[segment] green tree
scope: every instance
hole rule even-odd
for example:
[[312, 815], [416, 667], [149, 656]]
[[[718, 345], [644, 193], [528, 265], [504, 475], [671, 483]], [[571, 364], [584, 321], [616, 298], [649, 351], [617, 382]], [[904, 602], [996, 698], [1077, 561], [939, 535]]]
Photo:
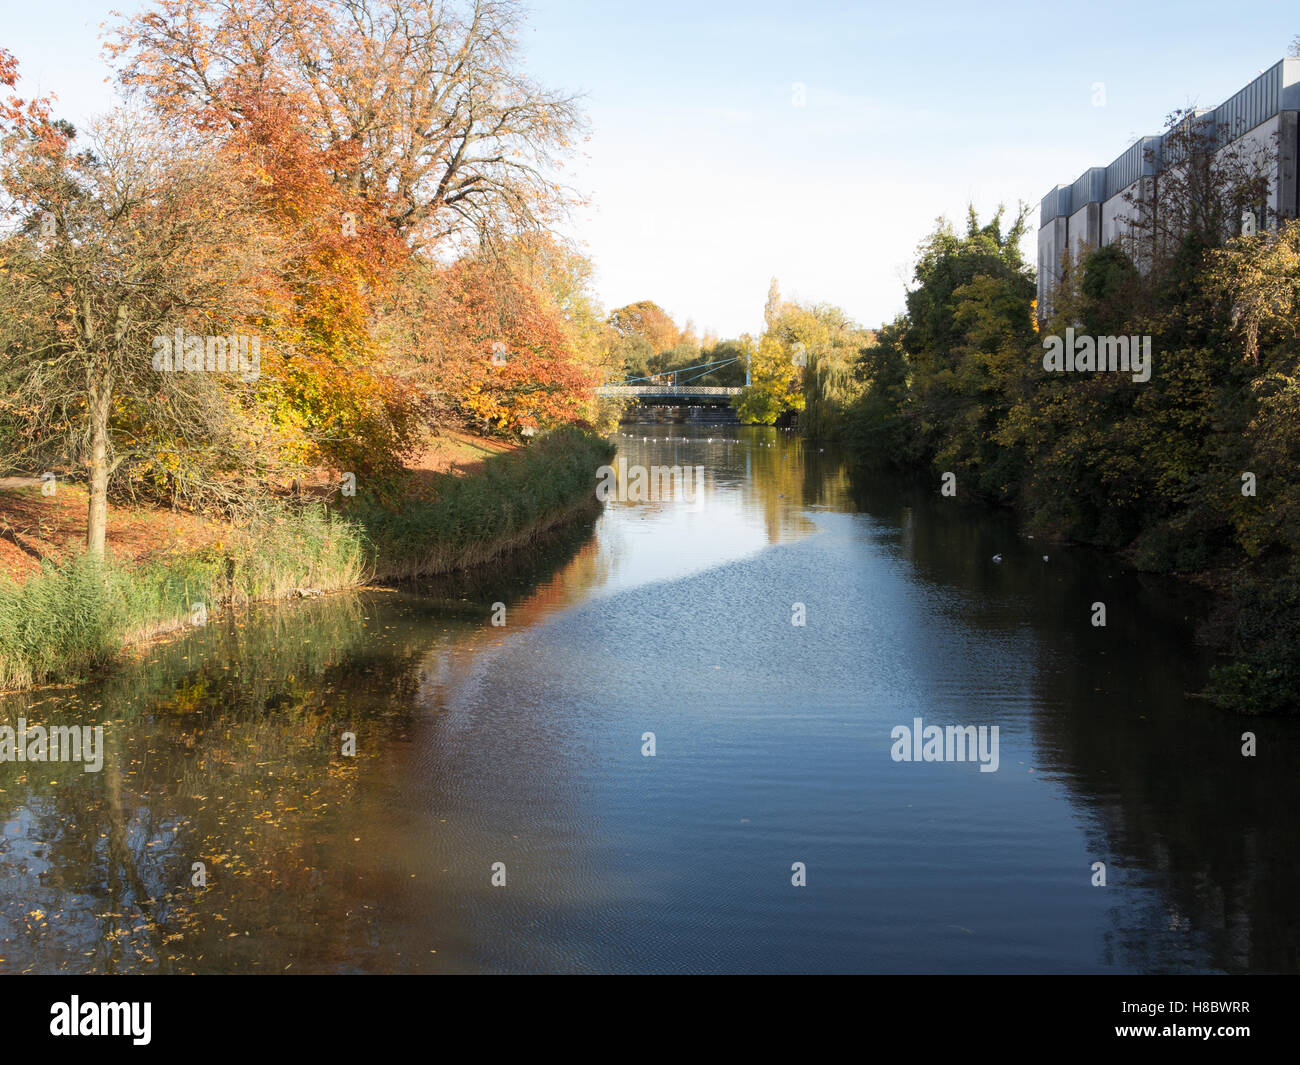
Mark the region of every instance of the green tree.
[[861, 390], [846, 414], [845, 439], [858, 456], [873, 465], [903, 467], [916, 462], [914, 438], [908, 418], [910, 367], [903, 342], [908, 325], [902, 315], [876, 332], [874, 341], [859, 350], [854, 369]]
[[[908, 328], [903, 341], [912, 369], [911, 400], [921, 452], [931, 460], [938, 454], [951, 425], [969, 422], [985, 391], [981, 376], [968, 364], [972, 349], [966, 333], [977, 323], [958, 314], [964, 288], [982, 276], [987, 279], [978, 290], [986, 301], [993, 298], [991, 285], [999, 289], [1004, 322], [1018, 333], [1029, 327], [1031, 303], [1036, 287], [1032, 270], [1024, 263], [1019, 246], [1027, 228], [1028, 208], [1023, 205], [1005, 234], [1002, 228], [1004, 210], [1000, 208], [988, 223], [981, 225], [974, 207], [969, 208], [966, 231], [959, 236], [945, 219], [940, 219], [931, 235], [922, 243], [914, 275], [916, 286], [906, 296]], [[1010, 312], [1008, 301], [1024, 304], [1024, 315]]]

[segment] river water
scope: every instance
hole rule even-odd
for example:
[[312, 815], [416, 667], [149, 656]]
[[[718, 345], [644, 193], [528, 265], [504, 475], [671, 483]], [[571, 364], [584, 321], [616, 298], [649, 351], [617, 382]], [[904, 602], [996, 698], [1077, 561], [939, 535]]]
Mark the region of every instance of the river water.
[[[153, 647], [103, 682], [0, 697], [0, 725], [104, 725], [104, 767], [92, 774], [76, 763], [0, 762], [0, 971], [367, 972], [473, 971], [1054, 972], [1296, 971], [1300, 966], [1299, 730], [1294, 722], [1228, 718], [1194, 697], [1206, 674], [1191, 633], [1205, 602], [1183, 588], [1133, 575], [1106, 557], [1032, 542], [1005, 516], [966, 507], [929, 488], [852, 471], [840, 456], [777, 429], [627, 425], [618, 440], [628, 465], [703, 466], [703, 493], [647, 502], [613, 502], [533, 556], [465, 579], [245, 610]], [[897, 728], [927, 725], [998, 728], [996, 772], [973, 761], [895, 761]], [[1242, 756], [1244, 731], [1256, 733], [1256, 756]]]

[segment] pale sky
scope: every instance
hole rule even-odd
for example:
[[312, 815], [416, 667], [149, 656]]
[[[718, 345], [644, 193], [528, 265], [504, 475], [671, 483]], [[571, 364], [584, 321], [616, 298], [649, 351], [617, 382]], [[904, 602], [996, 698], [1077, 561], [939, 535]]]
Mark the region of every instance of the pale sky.
[[[1283, 56], [1300, 30], [1300, 12], [1283, 4], [1252, 4], [1238, 16], [1220, 2], [1099, 2], [1045, 7], [1040, 0], [837, 2], [830, 0], [672, 0], [636, 4], [613, 0], [533, 0], [522, 42], [530, 75], [553, 88], [582, 92], [594, 131], [570, 176], [592, 201], [574, 220], [574, 231], [596, 266], [596, 289], [607, 310], [645, 298], [724, 337], [760, 330], [769, 280], [778, 277], [784, 295], [839, 305], [864, 325], [875, 326], [900, 311], [916, 247], [942, 213], [960, 223], [970, 201], [983, 213], [1026, 199], [1034, 208], [1025, 251], [1032, 261], [1039, 199], [1055, 184], [1071, 182], [1088, 166], [1108, 164], [1140, 135], [1160, 132], [1167, 112], [1189, 104], [1215, 106]], [[15, 53], [27, 78], [21, 88], [59, 95], [58, 112], [76, 122], [112, 106], [96, 28], [113, 7], [135, 11], [141, 0], [4, 0], [0, 44]]]

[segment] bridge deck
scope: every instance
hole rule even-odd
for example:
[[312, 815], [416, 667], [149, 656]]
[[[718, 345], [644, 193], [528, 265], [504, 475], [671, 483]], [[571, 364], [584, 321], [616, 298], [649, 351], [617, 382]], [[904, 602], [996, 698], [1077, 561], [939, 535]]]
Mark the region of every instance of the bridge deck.
[[596, 394], [604, 396], [622, 396], [634, 398], [697, 398], [726, 397], [738, 395], [743, 391], [740, 387], [674, 385], [608, 385], [596, 388]]

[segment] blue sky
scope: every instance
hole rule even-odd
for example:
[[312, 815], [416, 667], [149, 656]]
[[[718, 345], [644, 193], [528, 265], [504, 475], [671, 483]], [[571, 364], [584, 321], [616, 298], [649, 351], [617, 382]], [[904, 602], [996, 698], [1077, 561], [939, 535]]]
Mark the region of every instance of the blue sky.
[[[1285, 54], [1300, 30], [1300, 10], [1280, 4], [1235, 9], [1220, 2], [1101, 3], [1059, 5], [998, 0], [976, 3], [705, 0], [631, 4], [615, 0], [533, 0], [522, 42], [530, 74], [550, 86], [584, 93], [594, 133], [572, 166], [571, 180], [592, 200], [571, 226], [597, 267], [596, 287], [607, 308], [651, 298], [682, 320], [725, 336], [760, 330], [769, 279], [776, 276], [786, 296], [838, 304], [861, 323], [874, 326], [901, 310], [916, 246], [942, 213], [960, 221], [970, 201], [983, 213], [1024, 199], [1034, 206], [1052, 185], [1073, 180], [1088, 166], [1107, 164], [1140, 135], [1158, 132], [1168, 111], [1189, 104], [1215, 106]], [[22, 88], [58, 94], [60, 112], [77, 121], [112, 105], [97, 30], [113, 7], [134, 11], [141, 0], [0, 0], [5, 9], [0, 42], [17, 56], [27, 77]], [[1104, 103], [1095, 105], [1096, 83], [1104, 85]]]

